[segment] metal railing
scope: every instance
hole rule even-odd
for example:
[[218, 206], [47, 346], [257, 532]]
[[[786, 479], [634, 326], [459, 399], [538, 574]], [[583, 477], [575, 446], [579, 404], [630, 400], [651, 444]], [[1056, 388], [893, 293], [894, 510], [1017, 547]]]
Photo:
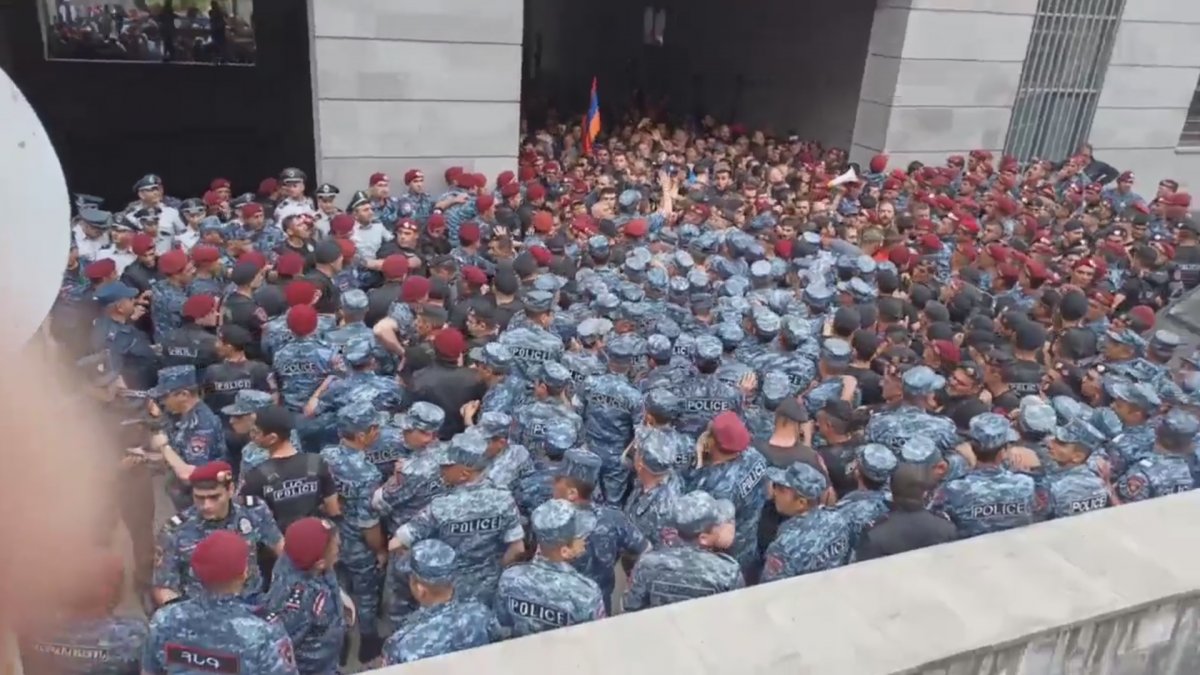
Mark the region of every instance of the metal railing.
[[1005, 152], [1025, 161], [1034, 158], [1058, 160], [1069, 155], [1088, 137], [1125, 0], [1039, 0], [1006, 139]]

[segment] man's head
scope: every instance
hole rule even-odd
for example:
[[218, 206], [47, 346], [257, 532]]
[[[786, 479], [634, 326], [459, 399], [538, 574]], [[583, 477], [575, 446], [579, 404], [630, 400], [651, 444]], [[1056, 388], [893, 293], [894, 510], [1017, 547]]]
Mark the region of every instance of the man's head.
[[698, 490], [679, 497], [674, 504], [671, 515], [671, 519], [679, 535], [684, 541], [695, 542], [704, 548], [714, 550], [726, 550], [732, 546], [735, 534], [735, 510], [732, 503], [724, 499], [717, 499], [707, 492]]
[[338, 558], [339, 546], [339, 536], [335, 525], [326, 519], [314, 517], [305, 517], [292, 523], [286, 530], [284, 541], [284, 552], [297, 570], [317, 574], [332, 569]]
[[158, 385], [153, 391], [161, 406], [168, 412], [174, 415], [180, 415], [192, 409], [199, 400], [199, 388], [195, 366], [172, 366], [158, 370]]
[[438, 539], [425, 539], [414, 544], [410, 553], [410, 564], [409, 587], [415, 600], [424, 607], [444, 600], [453, 595], [454, 581], [458, 567], [457, 555], [452, 547]]
[[554, 561], [569, 561], [577, 558], [584, 553], [586, 546], [586, 538], [594, 527], [595, 521], [590, 512], [577, 508], [570, 502], [563, 499], [552, 499], [535, 508], [529, 518], [542, 556]]
[[194, 468], [187, 480], [191, 486], [193, 503], [203, 520], [219, 520], [227, 516], [235, 491], [232, 467], [224, 461], [214, 461]]
[[770, 496], [780, 513], [788, 517], [802, 514], [817, 507], [821, 497], [829, 487], [827, 478], [814, 467], [802, 462], [795, 462], [785, 469], [771, 468], [767, 470], [767, 476], [770, 482]]
[[250, 548], [248, 542], [241, 536], [229, 530], [219, 529], [201, 540], [193, 550], [190, 562], [194, 576], [208, 591], [219, 594], [232, 595], [240, 591], [248, 577], [248, 569]]

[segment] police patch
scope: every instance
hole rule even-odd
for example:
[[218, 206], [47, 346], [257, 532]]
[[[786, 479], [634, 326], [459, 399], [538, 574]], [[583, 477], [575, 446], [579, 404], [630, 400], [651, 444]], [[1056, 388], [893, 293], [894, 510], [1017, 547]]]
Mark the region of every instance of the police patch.
[[295, 666], [294, 652], [292, 642], [288, 637], [278, 643], [278, 652], [283, 662], [291, 666]]
[[763, 572], [764, 576], [768, 575], [773, 577], [782, 574], [784, 567], [783, 560], [779, 557], [774, 555], [770, 555], [765, 558]]
[[248, 534], [252, 532], [252, 525], [249, 519], [243, 518], [239, 520], [238, 525], [240, 532], [244, 534]]
[[193, 647], [174, 643], [166, 643], [165, 648], [166, 663], [181, 666], [187, 669], [205, 672], [214, 672], [227, 673], [236, 675], [241, 673], [239, 657], [235, 654], [197, 649]]
[[1146, 488], [1147, 482], [1140, 474], [1130, 474], [1123, 482], [1124, 491], [1127, 496], [1134, 497], [1140, 495]]

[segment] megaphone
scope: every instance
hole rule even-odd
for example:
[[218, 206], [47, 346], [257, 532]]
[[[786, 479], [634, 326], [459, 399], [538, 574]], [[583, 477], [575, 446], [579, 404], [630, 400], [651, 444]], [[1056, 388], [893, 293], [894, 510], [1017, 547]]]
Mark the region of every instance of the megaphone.
[[47, 134], [34, 110], [7, 73], [0, 69], [0, 120], [0, 147], [3, 153], [0, 203], [6, 204], [6, 217], [0, 221], [0, 230], [11, 245], [0, 248], [0, 286], [17, 292], [6, 293], [6, 319], [0, 327], [0, 353], [17, 351], [38, 331], [56, 299], [70, 248], [70, 206], [67, 187], [60, 162]]
[[858, 182], [858, 177], [853, 167], [851, 167], [844, 172], [827, 183], [827, 187], [831, 188], [845, 184]]

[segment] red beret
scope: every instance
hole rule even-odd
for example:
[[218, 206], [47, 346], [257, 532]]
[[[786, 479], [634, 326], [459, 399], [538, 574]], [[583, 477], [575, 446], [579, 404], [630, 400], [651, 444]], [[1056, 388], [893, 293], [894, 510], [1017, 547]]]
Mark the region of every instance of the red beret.
[[550, 251], [546, 247], [534, 245], [528, 249], [529, 252], [539, 266], [546, 267], [551, 264], [553, 257]]
[[1175, 192], [1161, 199], [1166, 206], [1189, 207], [1191, 203], [1191, 199], [1190, 194], [1183, 192]]
[[229, 180], [225, 178], [214, 178], [210, 184], [210, 190], [227, 189], [231, 188], [231, 184]]
[[376, 172], [371, 175], [369, 179], [368, 186], [373, 187], [378, 184], [386, 182], [390, 184], [390, 179], [387, 174], [380, 172]]
[[423, 174], [417, 169], [410, 169], [405, 172], [404, 177], [403, 177], [405, 185], [408, 185], [420, 178], [423, 178]]
[[539, 183], [532, 183], [526, 189], [526, 199], [530, 201], [535, 201], [544, 199], [546, 195], [545, 188]]
[[285, 298], [289, 307], [305, 305], [309, 305], [316, 299], [318, 290], [317, 286], [311, 282], [304, 279], [298, 279], [288, 283], [284, 290]]
[[149, 252], [155, 249], [155, 241], [153, 237], [144, 233], [138, 233], [133, 236], [131, 244], [131, 249], [134, 254], [139, 256]]
[[[956, 205], [955, 201], [950, 197], [946, 195], [938, 195], [935, 199], [935, 207], [941, 210], [948, 212], [953, 210]], [[943, 176], [938, 178], [944, 178]]]
[[520, 186], [514, 182], [510, 182], [503, 185], [500, 189], [500, 195], [508, 199], [520, 193]]
[[998, 211], [1003, 214], [1010, 216], [1016, 214], [1018, 210], [1018, 206], [1014, 200], [1007, 195], [1001, 195], [996, 199], [995, 204]]
[[973, 262], [977, 259], [979, 252], [978, 248], [973, 244], [966, 242], [962, 242], [956, 248], [957, 252], [967, 258], [968, 262]]
[[496, 184], [497, 188], [502, 188], [515, 180], [515, 174], [511, 171], [507, 170], [499, 173], [496, 180]]
[[1002, 278], [1012, 281], [1019, 279], [1020, 273], [1020, 269], [1010, 262], [1006, 262], [997, 266], [997, 271]]
[[921, 218], [914, 222], [914, 229], [918, 231], [931, 231], [935, 229], [935, 225], [931, 218]]
[[257, 270], [261, 270], [266, 264], [266, 258], [261, 252], [254, 250], [250, 250], [243, 253], [237, 260], [238, 263], [248, 262], [253, 264]]
[[330, 230], [333, 234], [345, 236], [352, 232], [355, 224], [354, 217], [344, 213], [337, 213], [330, 221]]
[[193, 320], [199, 320], [211, 314], [217, 308], [217, 300], [214, 296], [206, 294], [200, 294], [188, 298], [185, 302], [182, 308], [182, 315]]
[[409, 264], [406, 256], [398, 254], [388, 255], [383, 261], [381, 268], [381, 272], [385, 279], [390, 280], [403, 278], [409, 272]]
[[255, 202], [251, 202], [240, 207], [243, 218], [250, 218], [259, 215], [263, 213], [263, 207], [259, 204]]
[[893, 170], [890, 174], [891, 178], [901, 183], [908, 178], [907, 173], [902, 169], [898, 168]]
[[180, 273], [186, 268], [188, 261], [187, 254], [180, 250], [175, 249], [167, 252], [160, 256], [158, 262], [158, 270], [163, 274], [169, 276]]
[[1145, 305], [1138, 305], [1129, 310], [1129, 317], [1134, 321], [1148, 328], [1153, 327], [1155, 320], [1155, 312], [1153, 308]]
[[518, 168], [518, 180], [523, 183], [533, 179], [536, 175], [536, 170], [531, 166], [523, 165]]
[[737, 414], [732, 411], [725, 411], [716, 416], [711, 423], [711, 435], [719, 448], [726, 453], [739, 453], [745, 450], [749, 445], [751, 438], [745, 425]]
[[931, 344], [941, 360], [948, 363], [956, 365], [961, 362], [961, 349], [951, 341], [942, 339], [944, 340], [934, 340]]
[[217, 192], [209, 190], [205, 192], [203, 196], [203, 203], [209, 207], [214, 207], [220, 205], [224, 200]]
[[454, 180], [455, 185], [460, 188], [467, 189], [476, 186], [474, 174], [464, 172], [457, 175]]
[[413, 218], [404, 218], [397, 223], [396, 230], [404, 230], [419, 231], [420, 227], [418, 223]]
[[869, 170], [873, 173], [881, 173], [886, 170], [889, 157], [885, 154], [877, 154], [870, 159], [869, 166]]
[[316, 309], [310, 305], [303, 304], [290, 307], [285, 320], [290, 331], [298, 337], [304, 337], [313, 333], [316, 329], [318, 325], [318, 315]]
[[1149, 215], [1150, 211], [1148, 205], [1140, 201], [1135, 203], [1130, 207], [1134, 210], [1142, 214]]
[[212, 461], [194, 468], [188, 479], [189, 483], [194, 484], [202, 482], [212, 482], [225, 483], [233, 481], [233, 471], [231, 465], [224, 461], [219, 460]]
[[918, 246], [925, 252], [930, 253], [941, 251], [943, 246], [941, 241], [934, 233], [926, 233], [919, 238], [917, 242]]
[[888, 260], [895, 265], [902, 271], [910, 265], [913, 253], [902, 243], [897, 243], [888, 250]]
[[553, 229], [554, 225], [553, 217], [549, 212], [543, 211], [537, 211], [532, 218], [532, 226], [535, 231], [541, 233], [548, 233]]
[[990, 257], [998, 263], [1003, 263], [1009, 260], [1009, 249], [1002, 244], [994, 243], [989, 245], [988, 245], [985, 251]]
[[431, 232], [445, 228], [445, 218], [443, 214], [439, 213], [435, 213], [430, 215], [426, 222], [426, 229]]
[[257, 192], [258, 196], [268, 196], [275, 192], [278, 188], [278, 182], [276, 178], [271, 177], [265, 179], [260, 182]]
[[481, 234], [479, 225], [473, 221], [469, 221], [460, 225], [459, 234], [459, 238], [463, 245], [470, 245], [478, 242]]
[[1050, 271], [1041, 263], [1030, 258], [1026, 263], [1025, 268], [1027, 273], [1031, 279], [1038, 280], [1045, 280], [1050, 278]]
[[585, 214], [577, 216], [571, 221], [570, 228], [576, 232], [589, 234], [594, 234], [598, 231], [598, 227], [595, 221], [591, 216]]
[[402, 284], [400, 297], [402, 302], [411, 303], [422, 301], [427, 297], [430, 291], [431, 284], [428, 278], [419, 276], [414, 276], [406, 278]]
[[456, 182], [457, 178], [463, 174], [464, 170], [461, 166], [451, 166], [445, 170], [444, 175], [445, 181], [448, 185]]
[[469, 175], [471, 175], [473, 186], [481, 189], [486, 187], [488, 183], [487, 179], [485, 175], [481, 173], [474, 173]]
[[442, 328], [434, 338], [433, 343], [434, 349], [437, 355], [447, 359], [456, 359], [463, 354], [466, 348], [466, 342], [464, 337], [460, 331], [455, 328]]
[[347, 261], [352, 260], [357, 251], [356, 243], [348, 239], [338, 239], [337, 242], [342, 254], [343, 259]]
[[201, 540], [192, 552], [191, 566], [196, 578], [205, 586], [214, 586], [231, 583], [242, 578], [247, 569], [250, 548], [246, 540], [234, 532], [227, 530], [217, 530]]
[[277, 273], [283, 276], [290, 277], [297, 276], [303, 272], [305, 265], [305, 260], [300, 254], [293, 251], [289, 251], [279, 255], [275, 267]]
[[334, 535], [333, 525], [324, 519], [313, 517], [305, 517], [292, 523], [286, 530], [284, 541], [284, 552], [298, 570], [305, 571], [309, 570], [324, 557], [330, 541]]
[[947, 158], [947, 164], [950, 166], [959, 167], [963, 166], [965, 162], [964, 158], [960, 155], [952, 155]]
[[977, 235], [981, 229], [979, 223], [974, 217], [967, 215], [960, 218], [959, 229], [971, 235]]
[[488, 278], [485, 272], [480, 268], [476, 266], [465, 266], [461, 272], [463, 278], [469, 285], [479, 287], [487, 284]]
[[624, 234], [629, 237], [642, 237], [646, 235], [648, 231], [648, 225], [645, 219], [635, 219], [628, 222], [624, 228]]
[[107, 278], [116, 272], [116, 265], [114, 260], [110, 258], [106, 258], [89, 263], [84, 269], [85, 276], [90, 280], [95, 281], [99, 281]]
[[791, 259], [793, 254], [794, 245], [792, 240], [788, 239], [780, 239], [775, 242], [774, 248], [776, 255], [786, 259]]
[[546, 162], [543, 168], [543, 173], [557, 173], [561, 171], [561, 165], [556, 161], [553, 160]]
[[890, 178], [885, 180], [882, 187], [883, 191], [895, 190], [899, 190], [901, 187], [901, 181], [894, 178]]
[[476, 198], [476, 209], [478, 213], [483, 213], [492, 208], [495, 203], [495, 198], [490, 194], [483, 193]]
[[1109, 308], [1115, 298], [1113, 294], [1103, 289], [1097, 288], [1092, 291], [1089, 295], [1089, 299], [1099, 303]]
[[220, 250], [214, 246], [201, 244], [193, 247], [191, 251], [191, 258], [194, 263], [199, 264], [208, 264], [216, 262], [220, 259]]

